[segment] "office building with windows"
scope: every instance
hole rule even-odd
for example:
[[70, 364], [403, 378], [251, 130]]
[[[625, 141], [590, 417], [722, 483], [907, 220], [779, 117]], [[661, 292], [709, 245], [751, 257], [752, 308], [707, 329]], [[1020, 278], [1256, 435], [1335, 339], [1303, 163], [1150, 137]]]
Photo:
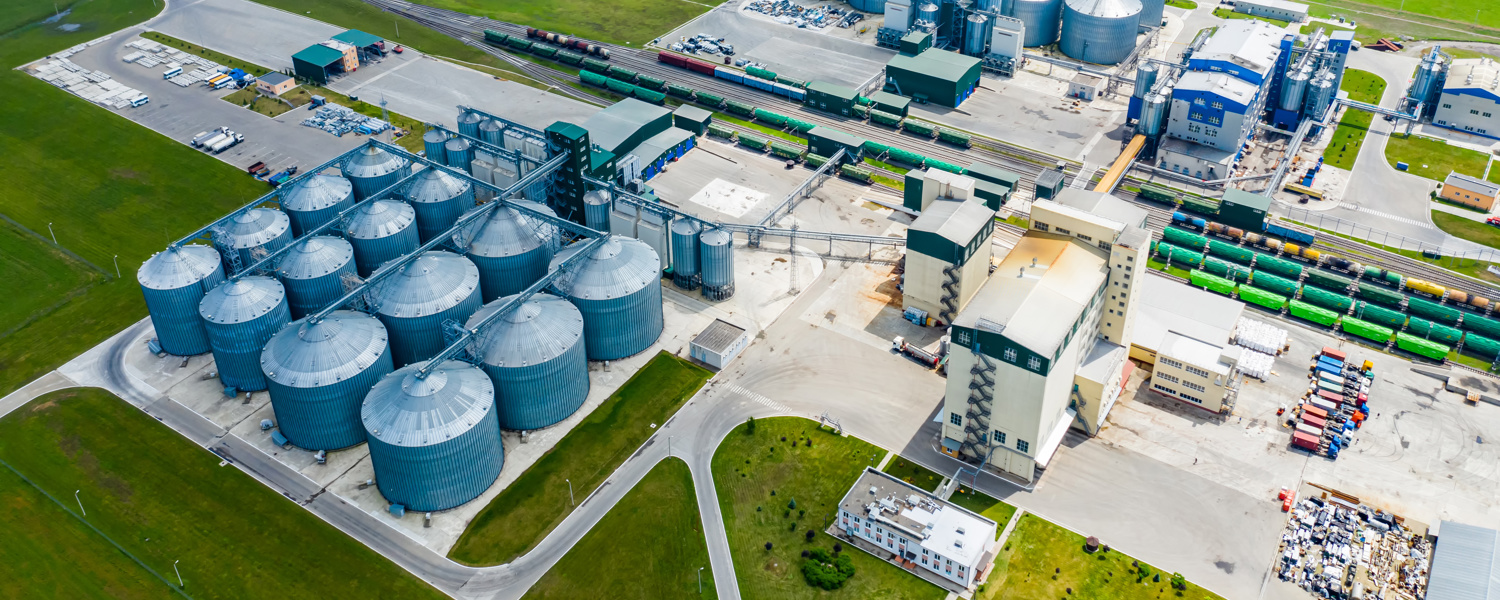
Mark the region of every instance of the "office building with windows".
[[1500, 138], [1500, 68], [1492, 58], [1454, 60], [1449, 69], [1437, 107], [1432, 118], [1432, 124], [1451, 129], [1492, 138]]
[[945, 501], [935, 495], [868, 466], [839, 504], [837, 527], [848, 538], [864, 542], [855, 546], [870, 552], [869, 544], [900, 561], [903, 566], [918, 566], [962, 588], [971, 588], [993, 561], [998, 524], [994, 521]]
[[1199, 179], [1211, 180], [1227, 177], [1239, 157], [1242, 145], [1254, 132], [1256, 123], [1265, 112], [1286, 31], [1258, 20], [1231, 20], [1219, 28], [1187, 62], [1187, 69], [1170, 90], [1171, 100], [1165, 134], [1168, 139], [1158, 153], [1159, 167]]

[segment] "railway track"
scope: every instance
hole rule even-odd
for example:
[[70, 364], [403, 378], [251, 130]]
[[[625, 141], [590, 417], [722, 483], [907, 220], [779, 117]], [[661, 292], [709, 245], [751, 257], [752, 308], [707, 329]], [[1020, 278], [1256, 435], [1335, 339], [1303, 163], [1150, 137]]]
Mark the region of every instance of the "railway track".
[[[800, 103], [768, 93], [658, 62], [657, 52], [603, 44], [611, 48], [611, 61], [636, 72], [784, 114], [795, 113], [798, 119], [841, 130], [884, 145], [908, 148], [929, 157], [962, 166], [978, 160], [1017, 173], [1024, 185], [1034, 189], [1036, 177], [1059, 162], [1053, 155], [978, 135], [973, 148], [963, 149], [898, 130], [857, 120], [804, 109]], [[529, 77], [548, 84], [566, 96], [595, 105], [605, 105], [603, 100], [565, 84], [566, 74], [497, 49], [483, 41], [483, 29], [525, 36], [525, 26], [397, 0], [364, 0], [370, 4], [402, 16], [449, 35], [513, 65]], [[1328, 234], [1318, 236], [1313, 248], [1368, 261], [1372, 256], [1378, 266], [1441, 285], [1500, 301], [1500, 290], [1427, 263]], [[1172, 210], [1122, 188], [1113, 195], [1135, 203], [1148, 211], [1147, 225], [1159, 239], [1161, 230], [1171, 223]], [[1064, 185], [1073, 185], [1078, 177], [1092, 177], [1093, 173], [1082, 173], [1082, 166], [1069, 160], [1064, 165]], [[866, 163], [867, 168], [897, 180], [902, 174]], [[724, 121], [724, 125], [741, 132], [762, 134], [751, 128]], [[901, 191], [882, 184], [874, 184], [894, 192]], [[1008, 230], [1015, 227], [1002, 223]]]

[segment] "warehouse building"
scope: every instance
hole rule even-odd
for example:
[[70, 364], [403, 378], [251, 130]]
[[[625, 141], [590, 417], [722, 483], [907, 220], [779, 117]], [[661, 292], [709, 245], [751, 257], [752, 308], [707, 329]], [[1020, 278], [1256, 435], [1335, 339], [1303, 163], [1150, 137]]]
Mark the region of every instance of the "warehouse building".
[[1307, 19], [1309, 6], [1305, 4], [1283, 0], [1235, 0], [1234, 5], [1235, 12], [1285, 21], [1299, 23]]
[[617, 156], [622, 157], [634, 150], [639, 144], [671, 127], [673, 119], [671, 110], [634, 99], [624, 99], [596, 113], [584, 122], [582, 126], [588, 133], [592, 143]]
[[672, 127], [644, 141], [630, 153], [639, 160], [640, 172], [640, 179], [647, 181], [663, 170], [667, 164], [681, 157], [695, 145], [696, 139], [692, 131]]
[[871, 467], [867, 467], [840, 502], [837, 525], [845, 538], [856, 542], [857, 547], [870, 552], [871, 546], [894, 556], [904, 564], [919, 565], [925, 570], [965, 588], [972, 586], [993, 563], [998, 523], [948, 502], [930, 493]]
[[886, 67], [885, 90], [908, 97], [919, 103], [931, 103], [951, 108], [958, 106], [971, 95], [976, 88], [980, 77], [981, 63], [979, 59], [948, 51], [930, 48], [916, 55], [900, 54], [891, 58]]
[[1451, 129], [1493, 138], [1500, 138], [1500, 69], [1492, 59], [1456, 59], [1450, 67], [1437, 107], [1432, 119], [1433, 124]]
[[807, 83], [805, 105], [826, 112], [848, 116], [852, 113], [853, 107], [856, 103], [859, 96], [857, 91], [849, 87], [818, 81]]
[[347, 56], [340, 48], [321, 43], [308, 47], [294, 54], [292, 58], [294, 72], [296, 76], [309, 80], [318, 85], [326, 85], [337, 75], [353, 71], [359, 63], [353, 54], [353, 47], [340, 43], [351, 51]]
[[872, 108], [903, 117], [905, 117], [909, 114], [910, 99], [900, 96], [882, 91], [877, 91], [868, 95]]
[[1172, 86], [1164, 139], [1158, 153], [1158, 167], [1199, 179], [1225, 178], [1238, 160], [1243, 143], [1250, 137], [1266, 108], [1282, 51], [1281, 43], [1286, 31], [1258, 20], [1231, 20], [1216, 30], [1200, 50], [1193, 53], [1187, 63], [1188, 69]]
[[285, 74], [277, 72], [270, 72], [256, 79], [257, 89], [262, 93], [272, 96], [279, 96], [295, 87], [295, 80], [291, 77]]
[[1129, 347], [1129, 357], [1153, 368], [1153, 377], [1146, 387], [1170, 397], [1212, 412], [1219, 412], [1238, 384], [1237, 366], [1241, 349], [1230, 344], [1243, 313], [1244, 304], [1227, 297], [1172, 281], [1164, 277], [1148, 276], [1137, 282], [1138, 304], [1135, 332]]
[[847, 162], [859, 162], [865, 140], [844, 132], [824, 126], [817, 126], [808, 132], [809, 149], [810, 153], [825, 157], [831, 157], [840, 149], [845, 150]]
[[331, 37], [332, 40], [346, 44], [353, 47], [359, 64], [364, 64], [378, 59], [384, 54], [383, 41], [380, 37], [358, 30], [351, 29]]
[[695, 135], [704, 135], [707, 131], [708, 126], [712, 123], [712, 112], [689, 104], [683, 104], [673, 112], [673, 125], [678, 128], [690, 131]]
[[1032, 206], [1032, 226], [953, 322], [944, 408], [943, 450], [951, 455], [988, 466], [1015, 480], [1031, 483], [1047, 465], [1069, 428], [1076, 427], [1091, 435], [1097, 432], [1120, 395], [1130, 372], [1127, 349], [1134, 334], [1136, 293], [1130, 286], [1137, 283], [1150, 238], [1144, 227], [1146, 211], [1107, 194], [1067, 188], [1054, 201], [1040, 200]]
[[1488, 212], [1494, 208], [1495, 199], [1500, 193], [1500, 186], [1484, 180], [1450, 171], [1440, 190], [1439, 196], [1444, 199]]
[[1444, 520], [1439, 524], [1437, 542], [1434, 549], [1425, 596], [1425, 600], [1500, 600], [1500, 533], [1493, 529], [1475, 526]]
[[720, 319], [716, 319], [690, 342], [690, 357], [721, 371], [749, 345], [749, 337], [746, 330]]

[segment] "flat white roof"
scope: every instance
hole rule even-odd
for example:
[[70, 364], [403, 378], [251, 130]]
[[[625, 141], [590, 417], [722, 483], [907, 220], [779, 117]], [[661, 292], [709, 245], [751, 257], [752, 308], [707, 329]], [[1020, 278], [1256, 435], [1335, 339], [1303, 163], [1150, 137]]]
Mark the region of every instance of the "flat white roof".
[[1210, 93], [1220, 96], [1246, 106], [1250, 105], [1258, 91], [1257, 87], [1249, 82], [1224, 72], [1200, 71], [1190, 71], [1182, 76], [1174, 90], [1192, 90]]
[[1131, 344], [1153, 352], [1159, 352], [1169, 333], [1174, 331], [1191, 338], [1227, 343], [1244, 311], [1244, 305], [1240, 302], [1175, 281], [1148, 269], [1144, 275], [1136, 279], [1136, 326]]
[[1280, 42], [1285, 31], [1262, 21], [1240, 19], [1228, 21], [1215, 32], [1199, 51], [1193, 54], [1192, 59], [1212, 60], [1232, 63], [1252, 70], [1263, 75], [1270, 73], [1280, 52]]
[[1306, 4], [1284, 0], [1237, 0], [1236, 6], [1246, 5], [1257, 6], [1266, 8], [1282, 10], [1306, 14], [1310, 7]]
[[1169, 137], [1160, 144], [1160, 151], [1168, 153], [1177, 154], [1203, 161], [1228, 167], [1233, 161], [1236, 152], [1224, 150], [1173, 137]]
[[1183, 335], [1175, 331], [1169, 331], [1164, 338], [1161, 346], [1157, 351], [1159, 356], [1167, 356], [1220, 375], [1226, 375], [1231, 371], [1231, 366], [1221, 361], [1221, 356], [1227, 346], [1227, 339], [1223, 346]]
[[974, 566], [994, 542], [998, 526], [996, 522], [945, 501], [930, 493], [868, 466], [839, 504], [842, 509], [856, 515], [883, 520], [916, 535], [915, 541], [924, 548], [970, 567]]
[[1487, 89], [1493, 91], [1500, 80], [1500, 69], [1493, 60], [1484, 58], [1458, 59], [1453, 61], [1448, 70], [1448, 74], [1444, 83], [1444, 89]]
[[955, 326], [978, 327], [980, 320], [988, 321], [984, 328], [993, 330], [996, 325], [1004, 336], [1043, 356], [1052, 356], [1094, 295], [1107, 279], [1108, 269], [1105, 259], [1095, 253], [1099, 250], [1067, 236], [1027, 231], [954, 322]]

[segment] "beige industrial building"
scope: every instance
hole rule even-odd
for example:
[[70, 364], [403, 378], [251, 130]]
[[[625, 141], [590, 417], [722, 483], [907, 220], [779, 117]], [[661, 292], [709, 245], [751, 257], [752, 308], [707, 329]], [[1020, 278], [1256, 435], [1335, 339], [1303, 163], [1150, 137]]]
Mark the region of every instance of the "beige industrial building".
[[1454, 172], [1450, 172], [1443, 183], [1439, 192], [1441, 198], [1488, 212], [1493, 210], [1496, 198], [1500, 193], [1500, 186], [1485, 180]]
[[991, 238], [994, 228], [994, 212], [979, 203], [953, 199], [942, 199], [931, 202], [909, 228], [903, 291], [903, 309], [914, 308], [924, 311], [945, 325], [950, 322], [976, 294], [988, 275], [991, 264], [992, 250]]
[[1232, 398], [1240, 378], [1235, 369], [1242, 349], [1231, 344], [1245, 305], [1233, 299], [1157, 276], [1144, 277], [1138, 284], [1139, 307], [1136, 311], [1136, 330], [1129, 347], [1130, 357], [1152, 367], [1153, 376], [1144, 386], [1163, 395], [1216, 413], [1222, 411], [1227, 401]]

